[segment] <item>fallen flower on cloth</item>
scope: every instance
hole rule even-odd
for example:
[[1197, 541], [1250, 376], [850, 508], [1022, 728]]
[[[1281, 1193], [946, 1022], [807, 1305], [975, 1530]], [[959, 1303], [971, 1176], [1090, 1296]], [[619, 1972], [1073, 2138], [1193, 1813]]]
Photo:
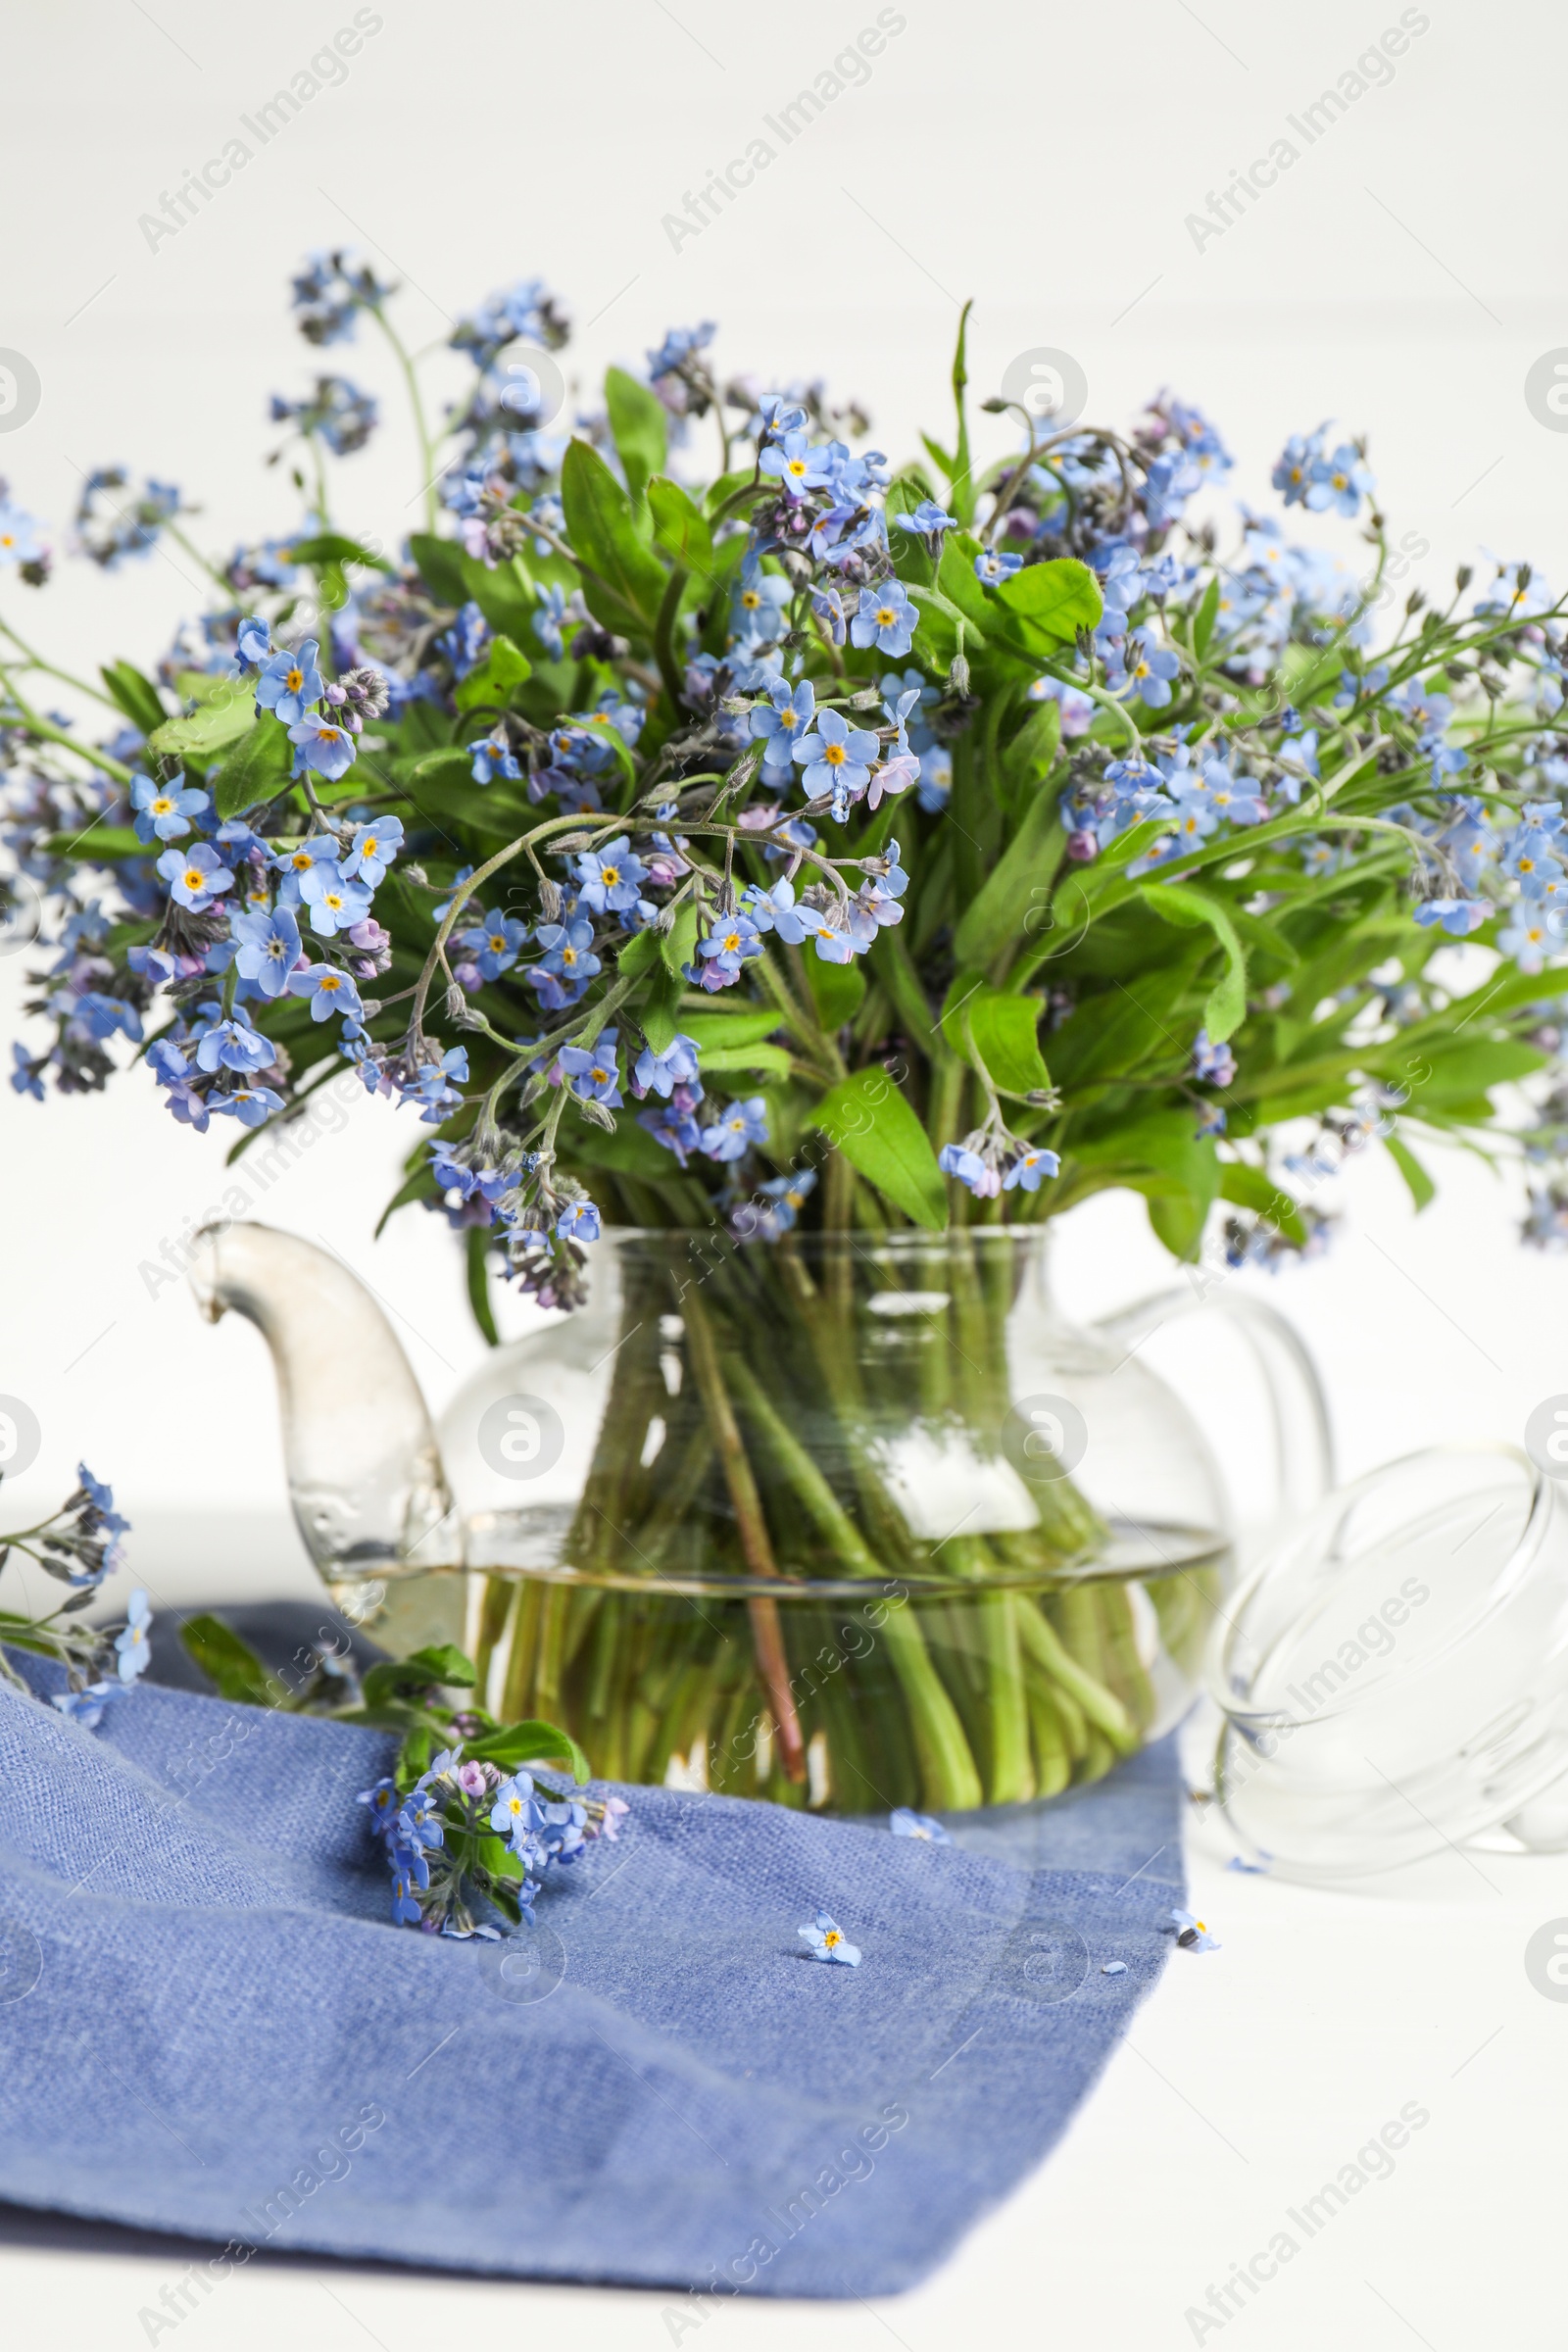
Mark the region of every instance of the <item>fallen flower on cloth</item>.
[[916, 1838], [938, 1843], [951, 1843], [952, 1839], [940, 1821], [931, 1816], [916, 1813], [908, 1808], [902, 1807], [894, 1810], [890, 1818], [890, 1829], [895, 1836]]
[[1181, 1909], [1173, 1909], [1170, 1914], [1178, 1929], [1176, 1940], [1179, 1947], [1197, 1950], [1221, 1948], [1207, 1931], [1205, 1925], [1191, 1912]]
[[819, 1911], [814, 1925], [802, 1925], [797, 1932], [810, 1947], [809, 1957], [814, 1960], [855, 1967], [859, 1964], [861, 1957], [859, 1948], [846, 1941], [842, 1931], [825, 1911]]

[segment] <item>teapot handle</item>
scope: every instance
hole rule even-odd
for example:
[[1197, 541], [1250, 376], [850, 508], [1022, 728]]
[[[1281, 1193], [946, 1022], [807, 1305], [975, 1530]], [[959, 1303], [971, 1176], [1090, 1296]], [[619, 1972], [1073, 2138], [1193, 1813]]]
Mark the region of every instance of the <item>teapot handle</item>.
[[1167, 1324], [1210, 1305], [1231, 1319], [1247, 1341], [1262, 1378], [1270, 1409], [1275, 1454], [1275, 1514], [1282, 1524], [1311, 1511], [1335, 1484], [1333, 1442], [1325, 1395], [1313, 1358], [1293, 1325], [1271, 1305], [1229, 1285], [1206, 1292], [1182, 1286], [1152, 1295], [1101, 1322], [1096, 1328], [1100, 1335], [1131, 1350]]

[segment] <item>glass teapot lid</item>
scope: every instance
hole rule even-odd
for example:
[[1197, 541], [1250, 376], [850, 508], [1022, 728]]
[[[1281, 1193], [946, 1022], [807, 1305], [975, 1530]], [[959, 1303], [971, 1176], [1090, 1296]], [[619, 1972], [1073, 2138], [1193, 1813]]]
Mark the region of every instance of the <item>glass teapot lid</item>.
[[1487, 1838], [1544, 1850], [1568, 1847], [1568, 1504], [1530, 1457], [1510, 1446], [1438, 1448], [1401, 1459], [1331, 1494], [1240, 1589], [1217, 1627], [1208, 1661], [1208, 1690], [1225, 1715], [1215, 1764], [1215, 1795], [1246, 1856], [1288, 1877], [1328, 1881], [1384, 1870]]

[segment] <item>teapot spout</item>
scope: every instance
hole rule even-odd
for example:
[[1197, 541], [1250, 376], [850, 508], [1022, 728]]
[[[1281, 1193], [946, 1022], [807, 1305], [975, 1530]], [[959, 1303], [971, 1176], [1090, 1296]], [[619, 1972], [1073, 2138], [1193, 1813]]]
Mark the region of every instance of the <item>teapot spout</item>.
[[389, 1322], [368, 1291], [335, 1256], [306, 1241], [259, 1223], [222, 1221], [198, 1233], [189, 1276], [199, 1306], [211, 1321], [232, 1308], [259, 1327], [270, 1350], [277, 1384], [290, 1499], [306, 1547], [320, 1573], [334, 1583], [421, 1572], [459, 1564], [461, 1535], [422, 1394]]

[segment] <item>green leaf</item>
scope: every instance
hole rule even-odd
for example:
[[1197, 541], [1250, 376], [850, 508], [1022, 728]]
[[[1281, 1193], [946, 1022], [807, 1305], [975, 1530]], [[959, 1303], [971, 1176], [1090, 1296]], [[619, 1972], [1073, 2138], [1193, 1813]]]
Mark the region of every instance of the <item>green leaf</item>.
[[655, 541], [677, 566], [688, 572], [709, 573], [713, 564], [713, 547], [709, 523], [684, 490], [674, 482], [659, 474], [649, 481], [647, 492], [648, 505], [653, 520]]
[[975, 635], [983, 642], [993, 627], [994, 616], [988, 594], [975, 575], [974, 559], [981, 551], [979, 540], [962, 530], [948, 535], [937, 574], [937, 589], [963, 618], [971, 633], [970, 650], [975, 651]]
[[667, 442], [666, 412], [653, 391], [616, 367], [611, 367], [605, 376], [605, 393], [612, 431], [633, 502], [641, 502], [651, 477], [662, 471], [666, 462]]
[[611, 1172], [652, 1182], [671, 1180], [678, 1172], [678, 1165], [669, 1150], [660, 1145], [628, 1109], [618, 1116], [613, 1132], [607, 1131], [574, 1114], [570, 1134], [571, 1158]]
[[1383, 1137], [1387, 1151], [1406, 1183], [1417, 1212], [1425, 1208], [1436, 1196], [1437, 1186], [1416, 1155], [1396, 1134]]
[[1060, 705], [1049, 698], [1031, 705], [1025, 720], [1003, 750], [1001, 760], [1002, 776], [1009, 794], [1016, 799], [1026, 788], [1046, 782], [1059, 747], [1060, 733]]
[[680, 1025], [704, 1054], [712, 1048], [744, 1046], [775, 1035], [783, 1025], [780, 1013], [774, 1008], [764, 1007], [753, 1012], [689, 1014]]
[[176, 688], [181, 696], [201, 708], [213, 703], [225, 704], [235, 696], [254, 695], [254, 685], [226, 671], [214, 672], [186, 670], [176, 673]]
[[409, 541], [411, 555], [425, 584], [442, 603], [460, 607], [468, 599], [462, 567], [463, 550], [458, 542], [425, 533], [413, 533]]
[[637, 535], [627, 495], [595, 450], [586, 440], [571, 440], [562, 469], [561, 488], [569, 540], [583, 575], [583, 595], [590, 610], [605, 627], [646, 637], [651, 635], [665, 581], [662, 567]]
[[566, 1763], [578, 1783], [589, 1779], [589, 1761], [581, 1748], [567, 1732], [546, 1721], [531, 1719], [512, 1724], [476, 1742], [465, 1742], [466, 1755], [476, 1760], [492, 1762], [510, 1771], [524, 1763], [559, 1759]]
[[143, 673], [127, 662], [122, 661], [103, 665], [100, 672], [108, 691], [122, 710], [144, 735], [162, 725], [168, 715], [155, 686]]
[[405, 768], [400, 765], [399, 771], [407, 784], [438, 782], [445, 778], [455, 784], [466, 783], [471, 779], [472, 756], [468, 747], [449, 746], [442, 749], [424, 754]]
[[995, 1083], [1006, 1093], [1023, 1096], [1050, 1088], [1051, 1079], [1037, 1043], [1037, 1028], [1042, 1006], [1036, 999], [1007, 994], [992, 988], [982, 988], [964, 1004], [962, 1012], [974, 1050]]
[[935, 581], [936, 566], [921, 535], [916, 532], [897, 527], [896, 519], [899, 515], [912, 513], [926, 494], [915, 480], [904, 476], [891, 482], [885, 495], [884, 510], [889, 527], [888, 534], [895, 573], [906, 583], [930, 585]]
[[1407, 1108], [1419, 1118], [1429, 1103], [1482, 1098], [1494, 1086], [1518, 1080], [1544, 1066], [1546, 1055], [1518, 1040], [1471, 1041], [1446, 1052], [1434, 1041], [1424, 1041], [1423, 1050], [1430, 1058], [1430, 1074], [1412, 1081]]
[[427, 1682], [456, 1687], [472, 1687], [476, 1681], [475, 1668], [466, 1653], [450, 1642], [423, 1646], [398, 1662], [404, 1669], [420, 1673]]
[[651, 927], [646, 927], [634, 935], [621, 949], [616, 959], [616, 967], [619, 974], [630, 977], [645, 971], [659, 962], [660, 935]]
[[452, 745], [454, 723], [435, 703], [420, 698], [410, 705], [398, 726], [397, 735], [400, 752], [414, 754]]
[[[637, 1015], [648, 1043], [657, 1054], [667, 1052], [680, 1028], [678, 1005], [686, 984], [681, 974], [667, 970], [662, 963], [656, 972], [648, 998], [639, 1009]], [[655, 939], [657, 952], [657, 935], [646, 931], [639, 937]], [[624, 971], [625, 959], [623, 955], [619, 968]]]
[[531, 676], [531, 663], [510, 637], [503, 634], [493, 636], [482, 661], [460, 681], [455, 690], [455, 700], [460, 710], [466, 710], [480, 705], [507, 705], [514, 688]]
[[489, 1346], [493, 1348], [500, 1346], [499, 1332], [495, 1319], [489, 1282], [489, 1256], [490, 1237], [482, 1227], [470, 1226], [466, 1235], [466, 1273], [468, 1303], [476, 1325]]
[[920, 436], [922, 443], [928, 454], [940, 469], [945, 479], [951, 483], [956, 467], [956, 459], [930, 436], [922, 432]]
[[260, 1657], [235, 1632], [215, 1615], [202, 1613], [185, 1620], [180, 1629], [180, 1642], [191, 1659], [216, 1687], [220, 1697], [229, 1701], [266, 1706], [276, 1702], [276, 1687]]
[[147, 736], [147, 749], [156, 755], [177, 757], [202, 765], [248, 731], [255, 718], [254, 684], [235, 678], [199, 681], [209, 691], [193, 714], [164, 721]]
[[[710, 520], [729, 500], [743, 490], [754, 486], [754, 468], [748, 467], [724, 474], [709, 486], [704, 498], [704, 512]], [[765, 478], [756, 485], [758, 497], [775, 495], [773, 487]]]
[[1192, 1108], [1158, 1113], [1097, 1137], [1071, 1142], [1072, 1155], [1084, 1164], [1125, 1171], [1124, 1180], [1150, 1192], [1192, 1192], [1212, 1200], [1218, 1195], [1220, 1166], [1212, 1140], [1197, 1136]]
[[997, 600], [1019, 625], [1024, 642], [1047, 651], [1073, 640], [1079, 628], [1095, 628], [1102, 615], [1102, 600], [1093, 572], [1077, 559], [1063, 558], [1026, 565], [992, 591]]
[[854, 1017], [865, 996], [866, 980], [858, 962], [838, 965], [810, 953], [804, 959], [813, 1002], [821, 1027], [831, 1035]]
[[1190, 1259], [1197, 1254], [1207, 1213], [1220, 1189], [1222, 1171], [1212, 1140], [1196, 1136], [1191, 1109], [1159, 1114], [1102, 1137], [1070, 1145], [1072, 1157], [1084, 1166], [1101, 1168], [1116, 1182], [1143, 1193], [1150, 1203], [1150, 1221], [1160, 1241], [1178, 1257]]
[[1275, 1184], [1265, 1171], [1238, 1162], [1222, 1163], [1219, 1187], [1219, 1197], [1237, 1205], [1245, 1206], [1264, 1217], [1293, 1243], [1299, 1246], [1305, 1243], [1306, 1230], [1292, 1197]]
[[1208, 584], [1193, 626], [1193, 645], [1198, 658], [1201, 661], [1211, 640], [1219, 607], [1221, 581], [1217, 573]]
[[76, 835], [60, 834], [48, 837], [37, 846], [50, 857], [71, 857], [90, 864], [127, 857], [146, 857], [147, 849], [131, 828], [95, 825]]
[[1209, 995], [1204, 1009], [1204, 1025], [1211, 1043], [1225, 1042], [1246, 1018], [1247, 956], [1228, 906], [1190, 883], [1140, 884], [1139, 895], [1161, 918], [1184, 928], [1206, 924], [1214, 933], [1226, 956], [1226, 970]]
[[523, 1868], [521, 1861], [498, 1834], [491, 1832], [482, 1832], [473, 1838], [474, 1860], [492, 1880], [521, 1877]]
[[464, 1652], [448, 1642], [419, 1649], [401, 1660], [382, 1661], [371, 1667], [364, 1677], [363, 1688], [366, 1706], [374, 1708], [402, 1698], [413, 1697], [433, 1687], [472, 1687], [476, 1681], [475, 1668]]
[[373, 553], [357, 540], [332, 532], [323, 532], [291, 542], [287, 552], [295, 562], [315, 566], [352, 564], [388, 572], [394, 567], [382, 557]]
[[493, 631], [510, 636], [514, 644], [533, 642], [532, 619], [539, 604], [525, 569], [516, 559], [491, 566], [464, 553], [459, 565], [467, 600], [476, 603]]
[[410, 1730], [400, 1745], [394, 1775], [399, 1788], [406, 1788], [422, 1776], [436, 1750], [436, 1741], [433, 1730], [425, 1724], [417, 1724]]
[[698, 918], [696, 906], [688, 901], [678, 907], [671, 930], [661, 935], [661, 952], [665, 967], [673, 973], [683, 976], [686, 967], [695, 957], [697, 946]]
[[1209, 1203], [1195, 1194], [1160, 1194], [1147, 1198], [1147, 1211], [1152, 1229], [1167, 1250], [1180, 1260], [1191, 1262], [1198, 1258]]
[[219, 820], [225, 820], [274, 797], [288, 780], [292, 761], [292, 748], [285, 725], [270, 712], [260, 715], [220, 766], [213, 783], [214, 805]]
[[1000, 949], [1021, 944], [1020, 933], [1032, 935], [1052, 928], [1052, 887], [1062, 858], [1065, 837], [1053, 797], [1042, 792], [1030, 802], [1010, 843], [960, 918], [954, 936], [955, 955], [961, 965], [996, 956]]
[[948, 1221], [947, 1188], [925, 1129], [890, 1076], [877, 1064], [843, 1079], [822, 1098], [807, 1123], [823, 1131], [832, 1143], [872, 1185], [915, 1222], [932, 1230], [944, 1230]]
[[770, 1077], [786, 1078], [791, 1074], [792, 1060], [788, 1052], [772, 1044], [759, 1043], [747, 1046], [722, 1046], [710, 1049], [703, 1054], [702, 1072], [756, 1071]]

